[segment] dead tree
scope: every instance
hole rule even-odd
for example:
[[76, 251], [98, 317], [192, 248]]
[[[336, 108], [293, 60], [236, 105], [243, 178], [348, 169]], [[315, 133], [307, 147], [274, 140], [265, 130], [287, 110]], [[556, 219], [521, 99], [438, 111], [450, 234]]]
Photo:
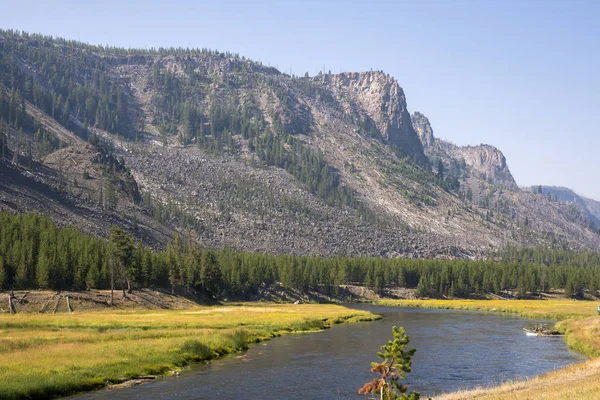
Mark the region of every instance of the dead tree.
[[111, 293], [110, 306], [114, 306], [114, 277], [115, 261], [115, 257], [114, 252], [111, 248]]
[[16, 309], [13, 302], [13, 294], [11, 290], [11, 295], [10, 293], [8, 297], [9, 309], [9, 313], [12, 314], [16, 314]]
[[73, 310], [70, 304], [70, 297], [68, 294], [66, 297], [67, 303], [67, 307], [70, 314], [71, 312], [72, 314]]
[[18, 304], [22, 304], [22, 302], [29, 293], [29, 291], [28, 291], [19, 299]]
[[52, 313], [55, 314], [58, 309], [60, 300], [61, 298], [61, 296], [58, 296]]

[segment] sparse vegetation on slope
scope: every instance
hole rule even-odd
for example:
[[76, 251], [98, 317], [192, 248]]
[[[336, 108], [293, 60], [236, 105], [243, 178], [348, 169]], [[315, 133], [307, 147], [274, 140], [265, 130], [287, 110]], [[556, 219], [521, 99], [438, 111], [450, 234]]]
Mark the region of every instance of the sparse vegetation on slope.
[[[88, 45], [74, 41], [12, 31], [0, 31], [0, 117], [6, 127], [0, 137], [4, 163], [11, 163], [24, 182], [16, 191], [13, 179], [8, 182], [0, 207], [17, 211], [36, 209], [51, 213], [30, 180], [47, 182], [65, 202], [63, 208], [52, 210], [53, 218], [85, 225], [77, 215], [81, 209], [98, 224], [97, 231], [108, 237], [108, 218], [143, 240], [164, 246], [168, 240], [155, 233], [191, 232], [195, 239], [212, 248], [234, 247], [238, 250], [305, 255], [347, 254], [392, 257], [473, 257], [509, 245], [555, 246], [600, 248], [600, 236], [569, 210], [542, 197], [499, 183], [495, 170], [510, 184], [512, 178], [499, 152], [487, 147], [470, 153], [468, 162], [427, 159], [412, 122], [403, 90], [393, 78], [379, 71], [294, 77], [233, 54], [203, 49], [125, 49]], [[93, 164], [94, 154], [79, 150], [91, 134], [99, 136], [139, 186], [144, 202], [133, 205], [128, 195], [123, 203], [114, 177], [108, 169], [99, 177], [79, 166]], [[27, 202], [15, 201], [17, 191]]]

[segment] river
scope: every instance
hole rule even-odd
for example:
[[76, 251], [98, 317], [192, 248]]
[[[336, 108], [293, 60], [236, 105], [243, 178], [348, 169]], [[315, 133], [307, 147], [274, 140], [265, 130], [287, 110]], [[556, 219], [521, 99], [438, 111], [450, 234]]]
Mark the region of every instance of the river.
[[380, 346], [392, 338], [392, 326], [403, 326], [410, 337], [409, 347], [418, 348], [413, 360], [413, 370], [403, 382], [412, 390], [422, 391], [422, 398], [446, 392], [500, 383], [509, 380], [521, 379], [541, 374], [584, 359], [581, 355], [569, 351], [561, 337], [529, 337], [524, 334], [523, 327], [548, 321], [532, 320], [511, 316], [462, 311], [395, 308], [363, 304], [351, 306], [383, 315], [383, 319], [375, 322], [341, 324], [323, 332], [288, 335], [255, 345], [247, 351], [205, 364], [197, 364], [186, 370], [178, 377], [159, 379], [154, 383], [116, 391], [100, 391], [73, 397], [77, 399], [217, 399], [365, 399], [356, 392], [364, 383], [371, 380], [370, 361], [377, 361], [376, 353]]

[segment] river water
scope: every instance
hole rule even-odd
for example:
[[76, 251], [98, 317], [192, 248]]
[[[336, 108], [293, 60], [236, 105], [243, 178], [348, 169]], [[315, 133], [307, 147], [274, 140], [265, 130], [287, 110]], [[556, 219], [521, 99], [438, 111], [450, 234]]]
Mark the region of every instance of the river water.
[[539, 375], [585, 358], [568, 350], [561, 337], [527, 337], [521, 328], [548, 321], [523, 319], [519, 317], [463, 311], [412, 309], [385, 307], [363, 304], [350, 307], [369, 310], [383, 316], [382, 320], [373, 322], [341, 324], [322, 332], [288, 335], [255, 345], [247, 351], [205, 364], [194, 365], [179, 376], [159, 379], [154, 383], [117, 391], [100, 391], [73, 398], [80, 399], [361, 399], [365, 399], [356, 392], [364, 383], [371, 380], [370, 362], [378, 360], [376, 353], [380, 346], [392, 338], [392, 326], [403, 326], [410, 337], [409, 347], [418, 348], [413, 360], [413, 370], [403, 382], [412, 390], [420, 391], [423, 397]]

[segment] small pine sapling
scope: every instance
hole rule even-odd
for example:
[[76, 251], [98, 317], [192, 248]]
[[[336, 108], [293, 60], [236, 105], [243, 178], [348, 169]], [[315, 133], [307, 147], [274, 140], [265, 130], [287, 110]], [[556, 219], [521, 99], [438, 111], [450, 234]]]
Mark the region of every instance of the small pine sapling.
[[412, 358], [417, 349], [405, 350], [409, 342], [409, 338], [402, 327], [398, 328], [393, 326], [393, 335], [394, 339], [389, 341], [387, 345], [381, 346], [381, 351], [376, 354], [385, 361], [378, 363], [373, 361], [371, 371], [379, 375], [370, 382], [366, 383], [363, 387], [359, 389], [359, 394], [372, 395], [376, 395], [382, 400], [420, 400], [420, 394], [419, 392], [407, 393], [408, 387], [398, 383], [399, 379], [405, 379], [406, 373], [411, 372]]

